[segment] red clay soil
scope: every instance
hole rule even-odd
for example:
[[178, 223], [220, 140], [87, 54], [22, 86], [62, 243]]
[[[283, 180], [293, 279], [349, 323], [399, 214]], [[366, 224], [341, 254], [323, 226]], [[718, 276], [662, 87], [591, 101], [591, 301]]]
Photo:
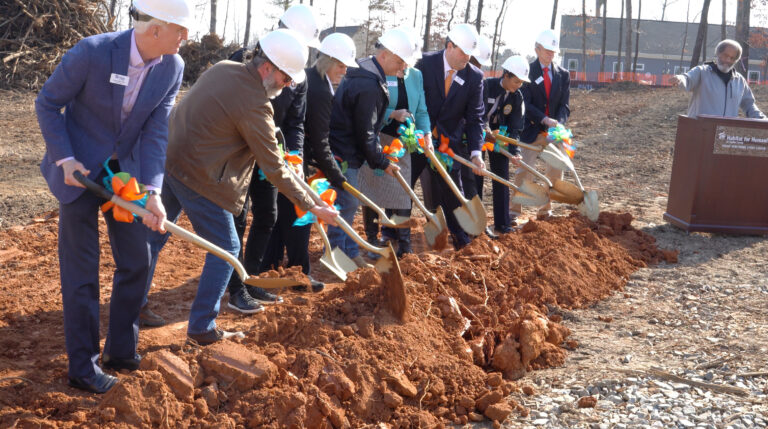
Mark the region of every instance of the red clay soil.
[[[576, 342], [568, 339], [570, 332], [549, 309], [586, 307], [622, 288], [632, 271], [661, 261], [675, 262], [677, 253], [657, 249], [651, 236], [632, 228], [630, 214], [601, 213], [597, 224], [579, 215], [529, 222], [522, 230], [491, 241], [483, 236], [461, 251], [422, 252], [404, 257], [400, 262], [410, 302], [406, 322], [401, 323], [390, 313], [379, 275], [372, 269], [355, 271], [346, 282], [317, 295], [285, 292], [286, 303], [250, 317], [224, 311], [218, 323], [226, 329], [241, 329], [246, 337], [202, 348], [184, 343], [185, 321], [202, 260], [202, 252], [173, 239], [161, 255], [150, 303], [172, 320], [166, 327], [141, 331], [140, 352], [144, 357], [140, 371], [119, 375], [120, 383], [104, 396], [85, 394], [67, 386], [56, 247], [56, 214], [0, 233], [0, 427], [326, 427], [361, 427], [385, 421], [393, 427], [428, 427], [488, 419], [498, 423], [512, 413], [528, 414], [526, 407], [505, 398], [519, 387], [514, 381], [530, 370], [561, 365]], [[102, 241], [102, 322], [106, 322], [112, 265], [108, 244]], [[313, 261], [320, 256], [319, 238], [313, 236], [311, 246]], [[315, 263], [316, 276], [330, 280]]]

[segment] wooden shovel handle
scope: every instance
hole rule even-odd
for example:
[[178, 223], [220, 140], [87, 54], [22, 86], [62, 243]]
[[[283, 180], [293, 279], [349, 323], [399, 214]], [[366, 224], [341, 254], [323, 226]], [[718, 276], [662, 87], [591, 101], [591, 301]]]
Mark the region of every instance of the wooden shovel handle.
[[492, 135], [497, 139], [501, 141], [509, 144], [513, 144], [520, 147], [532, 150], [538, 152], [542, 152], [543, 148], [539, 146], [523, 143], [515, 139], [495, 133]]
[[[517, 191], [519, 190], [517, 186], [505, 179], [486, 169], [483, 169], [486, 175], [494, 180], [507, 186]], [[478, 167], [472, 163], [464, 158], [458, 155], [453, 154], [452, 157], [454, 160], [468, 167], [474, 169]]]
[[428, 219], [435, 221], [435, 215], [428, 211], [427, 209], [421, 201], [417, 196], [413, 190], [400, 173], [399, 171], [395, 171], [395, 176], [398, 181], [403, 188], [409, 195], [412, 200]]
[[437, 171], [450, 187], [452, 191], [463, 205], [467, 205], [468, 201], [464, 196], [457, 186], [453, 181], [437, 158], [434, 152], [435, 151], [425, 150], [425, 152]]

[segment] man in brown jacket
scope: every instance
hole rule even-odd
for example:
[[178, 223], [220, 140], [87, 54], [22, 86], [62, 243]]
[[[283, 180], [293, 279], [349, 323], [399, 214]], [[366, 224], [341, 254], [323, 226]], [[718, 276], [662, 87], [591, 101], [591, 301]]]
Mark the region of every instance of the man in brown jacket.
[[[326, 205], [318, 206], [291, 176], [278, 151], [272, 109], [269, 99], [276, 96], [293, 81], [300, 82], [305, 78], [303, 68], [308, 56], [307, 46], [293, 31], [280, 29], [268, 34], [260, 40], [260, 49], [252, 61], [247, 64], [223, 61], [215, 65], [201, 76], [171, 113], [165, 177], [162, 195], [168, 218], [175, 221], [183, 209], [198, 234], [237, 257], [239, 244], [232, 216], [242, 211], [254, 164], [258, 164], [269, 181], [302, 210], [311, 211], [322, 220], [333, 224], [338, 212]], [[216, 256], [207, 254], [196, 296], [191, 308], [187, 336], [201, 344], [210, 344], [223, 338], [227, 334], [216, 327], [215, 321], [232, 267]], [[151, 242], [153, 272], [159, 251], [168, 237], [157, 234]]]

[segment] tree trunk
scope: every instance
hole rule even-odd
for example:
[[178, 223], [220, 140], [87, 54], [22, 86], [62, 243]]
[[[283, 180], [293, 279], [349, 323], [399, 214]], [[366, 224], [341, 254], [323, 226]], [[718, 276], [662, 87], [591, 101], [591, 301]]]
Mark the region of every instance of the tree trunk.
[[114, 18], [117, 4], [117, 0], [111, 0], [110, 3], [110, 18]]
[[457, 6], [459, 0], [455, 0], [453, 5], [451, 9], [450, 17], [447, 24], [447, 31], [450, 31], [452, 22], [454, 18], [454, 13]]
[[748, 69], [749, 47], [748, 43], [750, 26], [750, 0], [737, 0], [736, 32], [735, 39], [742, 45], [742, 55], [741, 59], [735, 68], [746, 77]]
[[483, 0], [478, 0], [478, 4], [476, 21], [475, 26], [478, 33], [479, 33], [481, 32], [482, 22], [482, 20]]
[[632, 25], [632, 0], [626, 0], [626, 44], [624, 66], [624, 71], [630, 71], [632, 62], [632, 32], [633, 34]]
[[682, 67], [684, 56], [684, 54], [687, 42], [688, 27], [689, 23], [690, 1], [691, 0], [688, 0], [687, 7], [686, 16], [685, 29], [684, 31], [682, 47], [680, 59], [679, 66]]
[[603, 3], [602, 24], [602, 31], [601, 54], [601, 58], [600, 73], [604, 73], [605, 69], [606, 44], [607, 38], [607, 1]]
[[711, 0], [704, 0], [696, 40], [689, 67], [692, 68], [696, 67], [699, 63], [703, 44], [706, 43], [706, 32], [708, 16], [708, 12]]
[[632, 69], [633, 73], [637, 73], [637, 63], [639, 51], [639, 46], [640, 24], [641, 14], [642, 0], [638, 0], [638, 12], [636, 21], [635, 42], [635, 49]]
[[425, 29], [423, 43], [423, 51], [430, 51], [430, 43], [429, 45], [430, 37], [430, 30], [432, 15], [431, 17], [432, 9], [432, 0], [427, 0], [426, 9]]
[[557, 13], [558, 0], [554, 0], [552, 13], [551, 22], [550, 28], [553, 30], [555, 29], [555, 25], [556, 21]]
[[226, 36], [226, 32], [228, 21], [229, 12], [230, 0], [227, 0], [225, 11], [225, 19], [222, 34], [221, 33], [222, 41]]
[[506, 2], [506, 7], [503, 11], [499, 33], [497, 40], [498, 40], [498, 43], [494, 43], [494, 48], [495, 52], [493, 55], [493, 70], [495, 71], [497, 67], [497, 62], [499, 54], [499, 50], [501, 46], [501, 41], [504, 29], [505, 29], [505, 23], [506, 17], [508, 13], [509, 6], [511, 2]]
[[243, 47], [247, 47], [249, 42], [250, 32], [251, 20], [252, 16], [251, 14], [252, 0], [247, 0], [246, 17], [244, 36], [243, 43]]
[[617, 53], [616, 62], [616, 72], [620, 72], [622, 69], [621, 63], [622, 53], [622, 49], [623, 37], [624, 33], [623, 31], [624, 17], [625, 3], [620, 0], [621, 4], [621, 10], [619, 24], [619, 36]]
[[210, 18], [210, 22], [209, 33], [214, 34], [216, 33], [216, 28], [217, 20], [216, 16], [217, 4], [217, 0], [211, 0], [211, 4], [210, 5], [211, 9]]
[[726, 14], [726, 0], [722, 0], [722, 15], [721, 36], [721, 40], [723, 40], [727, 38], [727, 34], [726, 29], [727, 31]]
[[[413, 26], [415, 30], [417, 24], [418, 8], [418, 0], [416, 0], [415, 3], [414, 13], [414, 17]], [[338, 2], [338, 0], [335, 1]]]
[[471, 4], [471, 0], [468, 0], [465, 12], [464, 23], [469, 22], [470, 18]]
[[338, 4], [338, 0], [335, 0], [334, 3], [333, 23], [332, 28], [333, 26], [333, 32], [336, 32], [337, 14]]
[[587, 22], [586, 7], [586, 0], [582, 0], [582, 71], [584, 74], [584, 80], [586, 80], [586, 64], [587, 60], [586, 41]]
[[496, 70], [497, 47], [497, 41], [501, 38], [499, 33], [500, 29], [500, 22], [502, 18], [505, 14], [505, 8], [508, 0], [502, 0], [500, 12], [496, 19], [492, 44], [492, 55], [491, 53], [492, 61], [492, 70]]

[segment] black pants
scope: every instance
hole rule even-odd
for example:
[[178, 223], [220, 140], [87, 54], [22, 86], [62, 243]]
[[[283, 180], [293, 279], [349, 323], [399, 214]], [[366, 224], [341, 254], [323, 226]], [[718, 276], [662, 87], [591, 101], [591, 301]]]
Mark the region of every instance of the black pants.
[[288, 257], [287, 267], [302, 266], [302, 273], [309, 274], [310, 269], [309, 252], [308, 254], [309, 239], [312, 225], [292, 226], [297, 218], [294, 205], [282, 194], [278, 194], [277, 201], [277, 222], [273, 229], [259, 269], [259, 273], [272, 269], [281, 265], [285, 252]]
[[[510, 190], [507, 186], [492, 180], [493, 209], [494, 221], [494, 229], [501, 230], [510, 225], [509, 202], [509, 196]], [[505, 156], [499, 153], [489, 152], [488, 155], [490, 166], [490, 171], [505, 179], [509, 180], [509, 159]], [[479, 176], [475, 175], [476, 191], [482, 200], [482, 197], [484, 176]]]
[[[277, 220], [277, 188], [266, 180], [259, 180], [258, 169], [254, 169], [254, 173], [251, 181], [243, 210], [239, 216], [235, 216], [235, 226], [241, 245], [240, 257], [247, 272], [252, 275], [259, 272], [269, 239]], [[237, 292], [244, 286], [241, 280], [234, 271], [228, 283], [228, 290], [231, 295]], [[247, 220], [247, 214], [250, 207], [253, 217], [244, 251], [242, 246]]]
[[[457, 249], [465, 246], [471, 241], [467, 233], [462, 229], [453, 213], [454, 209], [458, 208], [461, 204], [448, 185], [437, 172], [433, 171], [427, 164], [427, 157], [422, 154], [416, 155], [412, 153], [411, 164], [412, 171], [411, 184], [413, 186], [423, 170], [428, 168], [432, 176], [432, 188], [433, 196], [438, 204], [443, 208], [446, 218], [447, 226], [452, 235], [453, 243]], [[474, 176], [471, 169], [455, 162], [448, 174], [463, 193], [467, 199], [471, 199], [477, 194]], [[457, 151], [457, 155], [468, 158], [467, 154]]]

